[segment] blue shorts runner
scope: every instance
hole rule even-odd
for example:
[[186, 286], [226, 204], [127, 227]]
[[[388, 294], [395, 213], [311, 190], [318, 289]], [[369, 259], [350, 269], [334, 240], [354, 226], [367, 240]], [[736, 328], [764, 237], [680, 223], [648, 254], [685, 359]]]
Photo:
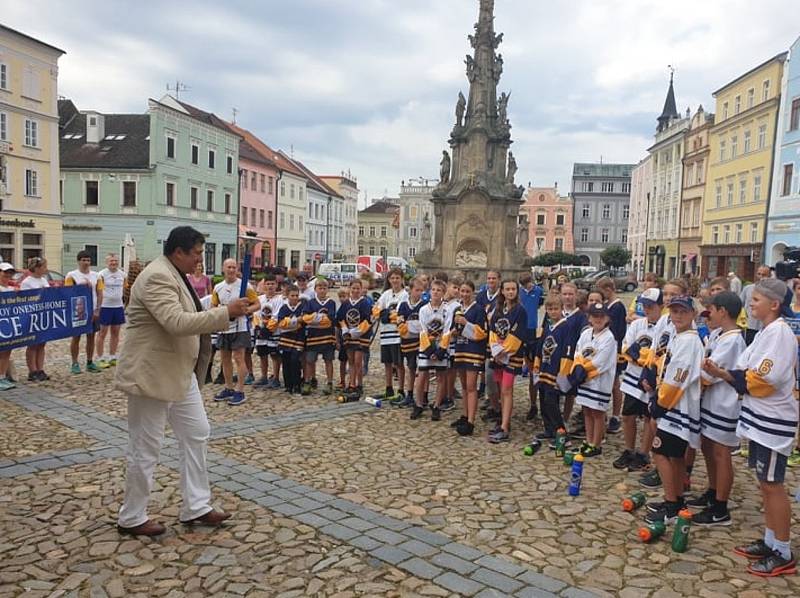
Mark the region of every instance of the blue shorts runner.
[[125, 312], [124, 307], [101, 307], [99, 318], [99, 323], [103, 326], [121, 325], [125, 323]]

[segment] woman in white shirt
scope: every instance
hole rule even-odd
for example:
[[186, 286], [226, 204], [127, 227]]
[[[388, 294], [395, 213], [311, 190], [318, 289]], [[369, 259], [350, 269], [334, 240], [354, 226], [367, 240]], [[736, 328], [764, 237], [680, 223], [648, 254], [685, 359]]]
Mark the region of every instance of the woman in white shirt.
[[[37, 289], [46, 288], [50, 286], [46, 275], [48, 271], [46, 259], [39, 257], [33, 257], [28, 260], [28, 269], [30, 273], [22, 282], [20, 286], [21, 290]], [[46, 342], [26, 347], [26, 360], [29, 371], [28, 381], [35, 382], [48, 380], [49, 376], [44, 372], [45, 348]]]

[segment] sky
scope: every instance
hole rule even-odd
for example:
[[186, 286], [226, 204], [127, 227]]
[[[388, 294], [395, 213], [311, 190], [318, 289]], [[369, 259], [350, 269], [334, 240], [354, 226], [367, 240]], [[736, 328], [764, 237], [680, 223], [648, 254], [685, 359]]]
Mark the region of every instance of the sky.
[[[396, 197], [402, 180], [434, 179], [452, 126], [458, 90], [468, 90], [463, 61], [470, 48], [466, 37], [478, 15], [478, 0], [249, 0], [205, 1], [4, 0], [0, 22], [67, 51], [59, 62], [59, 95], [72, 99], [80, 109], [114, 113], [144, 113], [148, 97], [159, 98], [178, 80], [188, 86], [181, 99], [230, 121], [237, 108], [237, 122], [272, 146], [290, 152], [319, 175], [349, 171], [358, 178], [362, 204], [367, 198]], [[498, 89], [512, 92], [508, 111], [520, 185], [557, 186], [568, 192], [573, 162], [638, 162], [652, 143], [657, 117], [662, 110], [672, 64], [679, 112], [701, 105], [714, 112], [712, 91], [789, 47], [800, 34], [796, 0], [495, 0], [495, 30], [503, 33], [504, 72]]]

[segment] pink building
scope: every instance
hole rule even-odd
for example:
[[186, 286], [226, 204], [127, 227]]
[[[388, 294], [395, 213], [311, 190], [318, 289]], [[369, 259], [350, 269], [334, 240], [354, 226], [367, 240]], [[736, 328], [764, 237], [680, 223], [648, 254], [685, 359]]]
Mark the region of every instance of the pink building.
[[557, 185], [553, 187], [529, 187], [524, 198], [524, 202], [520, 209], [520, 215], [526, 214], [529, 225], [529, 232], [526, 253], [534, 257], [540, 254], [558, 250], [570, 253], [574, 253], [573, 228], [573, 205], [569, 196], [559, 196]]
[[242, 137], [239, 146], [239, 167], [241, 171], [240, 184], [239, 242], [240, 248], [239, 255], [243, 256], [245, 252], [245, 241], [253, 239], [257, 242], [253, 248], [252, 265], [256, 269], [275, 263], [276, 217], [277, 181], [279, 177], [279, 170], [271, 159], [265, 145], [250, 132], [235, 125], [228, 124], [229, 128]]

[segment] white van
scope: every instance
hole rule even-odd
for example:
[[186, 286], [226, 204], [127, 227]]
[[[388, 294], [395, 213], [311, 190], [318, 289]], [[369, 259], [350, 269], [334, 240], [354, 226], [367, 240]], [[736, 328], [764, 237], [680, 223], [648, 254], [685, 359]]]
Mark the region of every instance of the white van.
[[403, 272], [407, 272], [411, 267], [407, 260], [402, 257], [398, 256], [387, 256], [386, 261], [390, 270], [394, 268], [400, 268]]

